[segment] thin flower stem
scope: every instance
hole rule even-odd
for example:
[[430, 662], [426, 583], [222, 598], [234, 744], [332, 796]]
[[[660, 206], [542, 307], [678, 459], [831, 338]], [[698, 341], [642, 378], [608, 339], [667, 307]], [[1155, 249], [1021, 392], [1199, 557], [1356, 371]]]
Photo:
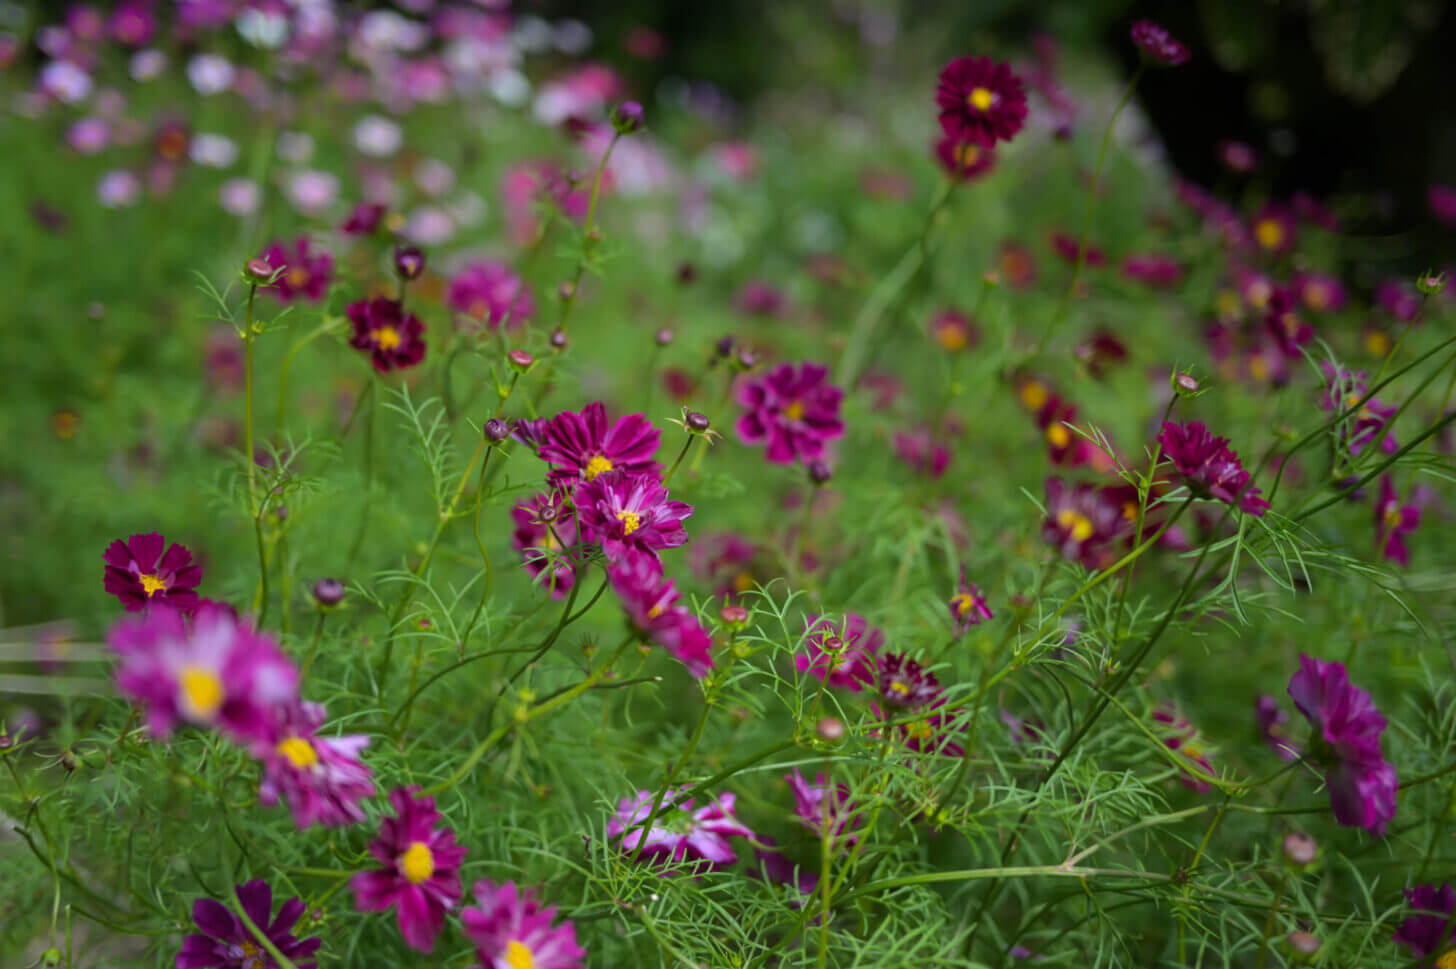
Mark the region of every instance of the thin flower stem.
[[369, 409], [364, 448], [364, 502], [357, 531], [347, 561], [346, 572], [352, 571], [361, 551], [371, 516], [373, 497], [375, 472], [374, 465], [374, 452], [377, 418], [379, 403], [378, 376], [371, 371], [370, 383], [366, 392], [369, 396]]
[[[1161, 434], [1155, 440], [1147, 479], [1139, 485], [1139, 500], [1134, 539], [1134, 546], [1141, 544], [1148, 503], [1161, 455]], [[1115, 648], [1117, 644], [1128, 591], [1135, 571], [1136, 560], [1128, 564], [1127, 570], [1124, 574], [1114, 615], [1113, 632], [1109, 643]], [[1165, 409], [1159, 428], [1166, 424], [1178, 399], [1176, 392]]]
[[1288, 877], [1286, 873], [1281, 878], [1268, 909], [1261, 933], [1260, 944], [1256, 961], [1255, 969], [1262, 969], [1266, 964], [1269, 946], [1269, 940], [1272, 933], [1278, 910], [1287, 885]]
[[696, 439], [696, 435], [689, 433], [682, 448], [679, 452], [674, 462], [663, 478], [662, 483], [664, 488], [678, 469], [689, 450]]
[[583, 247], [574, 272], [570, 291], [562, 301], [557, 329], [565, 331], [577, 300], [582, 276], [596, 243], [594, 217], [602, 182], [607, 162], [621, 135], [615, 132], [600, 160], [593, 180], [586, 217], [583, 226]]
[[245, 439], [244, 443], [249, 497], [249, 511], [255, 518], [258, 512], [256, 490], [256, 462], [254, 458], [253, 414], [254, 382], [254, 352], [253, 309], [257, 287], [256, 283], [250, 284], [245, 316], [244, 338], [245, 344], [245, 404], [244, 427]]
[[[703, 705], [693, 733], [685, 752], [670, 764], [663, 786], [657, 794], [647, 817], [655, 817], [660, 809], [664, 799], [682, 769], [690, 760], [697, 748], [713, 705], [710, 697], [705, 695]], [[632, 860], [634, 864], [639, 861], [648, 839], [648, 831], [644, 828]]]
[[[295, 356], [308, 344], [318, 337], [333, 330], [334, 319], [326, 319], [321, 325], [295, 342], [280, 363], [278, 401], [276, 423], [276, 433], [281, 435], [286, 429], [285, 424], [288, 377], [291, 364]], [[347, 436], [348, 426], [343, 433]], [[350, 425], [353, 419], [351, 414]]]

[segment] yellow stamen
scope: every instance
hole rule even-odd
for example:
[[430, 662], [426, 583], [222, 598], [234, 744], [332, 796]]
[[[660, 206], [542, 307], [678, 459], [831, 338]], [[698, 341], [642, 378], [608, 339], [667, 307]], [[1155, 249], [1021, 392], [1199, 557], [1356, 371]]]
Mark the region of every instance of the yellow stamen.
[[530, 950], [522, 943], [512, 939], [508, 944], [505, 955], [505, 960], [510, 969], [536, 969], [536, 963]]
[[979, 160], [980, 154], [980, 147], [973, 143], [962, 143], [955, 146], [952, 155], [960, 168], [972, 168]]
[[958, 593], [950, 600], [958, 616], [964, 616], [974, 607], [974, 600], [972, 596], [966, 593]]
[[250, 969], [253, 964], [248, 960], [260, 960], [263, 951], [254, 942], [242, 942], [240, 945], [244, 966]]
[[167, 582], [159, 576], [152, 574], [143, 574], [138, 575], [138, 579], [141, 584], [146, 595], [149, 599], [160, 592], [165, 592], [167, 589]]
[[910, 691], [909, 685], [903, 682], [895, 681], [889, 684], [889, 691], [906, 697]]
[[309, 281], [310, 277], [308, 272], [305, 268], [299, 267], [295, 267], [288, 270], [286, 274], [286, 281], [289, 286], [296, 289], [303, 288]]
[[1382, 358], [1390, 351], [1390, 339], [1381, 331], [1370, 331], [1365, 335], [1364, 342], [1366, 350], [1373, 356]]
[[799, 401], [793, 401], [784, 409], [784, 413], [787, 418], [791, 420], [800, 420], [804, 417], [805, 409], [804, 404]]
[[1453, 949], [1440, 956], [1436, 962], [1435, 969], [1456, 969], [1456, 949]]
[[733, 589], [737, 592], [741, 593], [746, 592], [754, 588], [755, 584], [755, 578], [749, 571], [743, 571], [733, 578], [732, 585]]
[[1020, 392], [1021, 401], [1028, 410], [1038, 410], [1045, 405], [1048, 393], [1044, 385], [1037, 381], [1029, 381], [1022, 386]]
[[283, 757], [294, 767], [298, 769], [306, 769], [315, 766], [318, 762], [318, 754], [310, 742], [300, 737], [287, 737], [277, 745], [276, 752]]
[[1062, 528], [1067, 529], [1075, 542], [1084, 542], [1091, 537], [1095, 530], [1093, 525], [1088, 517], [1072, 509], [1064, 509], [1057, 515], [1057, 522]]
[[976, 87], [971, 90], [967, 98], [968, 105], [981, 112], [987, 112], [995, 102], [995, 94], [990, 90], [983, 87]]
[[384, 326], [375, 331], [375, 340], [378, 347], [384, 350], [392, 350], [400, 346], [402, 339], [401, 335], [396, 328], [389, 326]]
[[938, 328], [936, 335], [939, 343], [943, 349], [953, 352], [961, 350], [967, 346], [968, 340], [964, 328], [954, 324], [946, 324]]
[[485, 319], [489, 314], [490, 308], [488, 303], [482, 299], [478, 299], [471, 302], [468, 310], [468, 314], [477, 319]]
[[1222, 319], [1230, 319], [1238, 317], [1240, 310], [1240, 300], [1236, 291], [1226, 289], [1220, 291], [1216, 297], [1216, 307], [1217, 315]]
[[613, 463], [608, 459], [599, 455], [591, 458], [587, 464], [584, 472], [588, 481], [594, 480], [598, 475], [613, 470]]
[[1258, 222], [1255, 229], [1256, 238], [1260, 246], [1266, 249], [1273, 249], [1279, 247], [1284, 241], [1285, 234], [1283, 225], [1276, 219], [1263, 219]]
[[1267, 379], [1269, 375], [1269, 366], [1266, 360], [1261, 356], [1255, 356], [1250, 359], [1249, 364], [1250, 373], [1256, 379], [1262, 381]]
[[181, 695], [181, 706], [185, 715], [194, 720], [204, 721], [212, 719], [220, 708], [224, 698], [224, 689], [220, 679], [213, 671], [198, 666], [186, 666], [181, 671], [178, 679]]
[[1046, 436], [1048, 440], [1055, 448], [1062, 449], [1066, 448], [1070, 444], [1071, 436], [1064, 424], [1056, 423], [1049, 426], [1046, 431]]
[[617, 513], [617, 517], [619, 521], [623, 522], [624, 536], [630, 535], [641, 527], [641, 517], [638, 513], [627, 510], [622, 510]]
[[1325, 310], [1330, 304], [1330, 295], [1326, 286], [1319, 284], [1311, 284], [1306, 293], [1306, 303], [1315, 310]]
[[430, 878], [434, 872], [434, 860], [430, 848], [423, 842], [416, 841], [411, 843], [407, 849], [398, 859], [398, 868], [407, 880], [414, 884], [419, 884]]

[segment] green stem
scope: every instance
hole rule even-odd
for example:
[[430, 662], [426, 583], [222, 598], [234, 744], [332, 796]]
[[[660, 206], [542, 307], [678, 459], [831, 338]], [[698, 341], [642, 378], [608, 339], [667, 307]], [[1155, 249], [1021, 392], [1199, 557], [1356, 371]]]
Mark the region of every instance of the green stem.
[[673, 476], [696, 439], [696, 435], [689, 433], [683, 446], [672, 465], [664, 477], [662, 481], [664, 488]]
[[299, 686], [301, 690], [304, 683], [314, 661], [317, 653], [327, 612], [320, 608], [309, 651], [299, 672]]

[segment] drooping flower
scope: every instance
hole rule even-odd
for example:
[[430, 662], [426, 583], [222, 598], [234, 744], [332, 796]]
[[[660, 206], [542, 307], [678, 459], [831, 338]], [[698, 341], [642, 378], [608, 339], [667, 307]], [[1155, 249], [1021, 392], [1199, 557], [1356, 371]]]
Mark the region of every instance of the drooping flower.
[[1320, 660], [1301, 654], [1299, 671], [1291, 678], [1287, 693], [1315, 729], [1308, 749], [1308, 760], [1324, 768], [1334, 817], [1341, 825], [1363, 827], [1380, 837], [1395, 811], [1398, 783], [1394, 767], [1383, 758], [1379, 740], [1387, 722], [1375, 707], [1368, 693], [1350, 683], [1344, 664]]
[[485, 879], [474, 884], [474, 895], [479, 907], [466, 907], [461, 914], [464, 934], [475, 945], [480, 963], [475, 969], [581, 969], [586, 952], [577, 945], [575, 929], [570, 921], [554, 926], [556, 906], [541, 907], [531, 891], [518, 889], [513, 881], [498, 885]]
[[199, 600], [195, 591], [201, 580], [201, 569], [194, 564], [189, 550], [178, 542], [167, 546], [162, 534], [157, 533], [134, 534], [125, 540], [117, 539], [105, 551], [103, 557], [106, 563], [104, 582], [105, 590], [117, 597], [127, 611], [138, 611], [154, 604], [165, 604], [185, 612], [193, 608]]
[[884, 632], [870, 626], [862, 616], [849, 612], [841, 623], [825, 616], [813, 616], [809, 618], [805, 641], [810, 653], [797, 653], [793, 661], [799, 673], [810, 672], [830, 686], [860, 692], [864, 686], [876, 682], [878, 653], [885, 641]]
[[1163, 453], [1174, 465], [1192, 491], [1201, 497], [1212, 497], [1257, 516], [1262, 516], [1269, 507], [1268, 502], [1259, 497], [1260, 489], [1252, 486], [1249, 473], [1244, 469], [1236, 453], [1229, 448], [1227, 439], [1212, 436], [1200, 421], [1184, 424], [1165, 422], [1158, 437]]
[[649, 641], [664, 648], [686, 666], [690, 674], [698, 678], [705, 676], [712, 666], [712, 639], [694, 613], [679, 603], [680, 595], [673, 581], [663, 576], [660, 564], [654, 555], [637, 552], [626, 555], [608, 567], [608, 578], [634, 628]]
[[524, 566], [538, 582], [548, 588], [553, 598], [563, 598], [575, 584], [576, 567], [566, 551], [577, 546], [578, 537], [575, 517], [567, 512], [562, 498], [555, 492], [538, 494], [516, 505], [511, 513], [514, 522], [513, 545], [522, 555]]
[[217, 726], [241, 741], [259, 735], [272, 708], [293, 698], [297, 687], [297, 673], [292, 663], [269, 635], [257, 632], [222, 605], [199, 603], [190, 619], [173, 609], [149, 609], [141, 616], [121, 620], [111, 628], [107, 641], [121, 657], [116, 680], [121, 691], [146, 707], [148, 727], [154, 736], [166, 737], [179, 719], [202, 726]]
[[[1186, 718], [1171, 707], [1161, 705], [1152, 712], [1153, 719], [1169, 728], [1162, 739], [1165, 746], [1191, 762], [1205, 774], [1213, 774], [1214, 770], [1208, 759], [1197, 728]], [[1180, 774], [1179, 780], [1186, 787], [1199, 793], [1206, 793], [1210, 788], [1209, 783], [1190, 773]]]
[[1120, 501], [1106, 489], [1087, 482], [1078, 482], [1070, 487], [1059, 478], [1048, 478], [1045, 483], [1047, 516], [1042, 526], [1043, 539], [1058, 549], [1064, 558], [1081, 564], [1088, 569], [1104, 568], [1112, 564], [1115, 557], [1114, 543], [1126, 537], [1129, 529]]
[[432, 797], [420, 794], [417, 786], [392, 790], [390, 800], [396, 814], [381, 821], [378, 837], [369, 846], [370, 853], [385, 867], [356, 873], [350, 882], [359, 911], [383, 911], [394, 906], [401, 934], [408, 945], [421, 952], [431, 952], [436, 938], [443, 925], [446, 911], [455, 908], [463, 895], [459, 869], [468, 849], [456, 843], [453, 829], [438, 826], [441, 819]]
[[951, 177], [964, 181], [970, 181], [985, 175], [994, 168], [996, 160], [995, 150], [974, 141], [963, 141], [944, 134], [935, 144], [935, 154], [944, 171]]
[[1285, 761], [1296, 760], [1301, 752], [1288, 740], [1286, 724], [1288, 717], [1274, 696], [1267, 694], [1261, 694], [1255, 702], [1255, 720], [1260, 739]]
[[1420, 524], [1422, 511], [1417, 505], [1402, 505], [1390, 474], [1382, 476], [1379, 494], [1374, 509], [1376, 544], [1384, 558], [1404, 566], [1409, 565], [1409, 551], [1402, 536], [1415, 530]]
[[993, 614], [988, 605], [987, 600], [976, 584], [967, 581], [964, 566], [962, 566], [958, 588], [947, 604], [958, 636], [962, 635], [972, 627], [992, 618]]
[[1010, 141], [1024, 125], [1027, 113], [1026, 97], [1021, 81], [1011, 71], [1008, 64], [994, 62], [988, 57], [959, 57], [949, 62], [940, 74], [936, 95], [943, 135], [957, 143], [975, 143], [989, 150], [998, 141]]
[[786, 464], [822, 458], [827, 442], [843, 436], [845, 428], [839, 414], [843, 391], [828, 382], [829, 368], [818, 364], [806, 362], [798, 365], [782, 363], [759, 378], [740, 380], [736, 390], [736, 400], [747, 410], [734, 425], [740, 441], [749, 446], [767, 443], [766, 457], [771, 463]]
[[1163, 27], [1149, 20], [1140, 20], [1132, 25], [1130, 32], [1131, 39], [1145, 61], [1151, 65], [1166, 67], [1177, 66], [1187, 62], [1191, 56], [1188, 48], [1174, 37]]
[[[1444, 948], [1456, 947], [1456, 931], [1453, 927], [1453, 913], [1456, 909], [1456, 892], [1449, 883], [1427, 883], [1402, 890], [1409, 906], [1416, 913], [1404, 919], [1394, 935], [1394, 941], [1409, 948], [1413, 954], [1424, 959]], [[1447, 958], [1443, 956], [1435, 965], [1440, 969], [1446, 969]]]
[[316, 823], [328, 826], [340, 826], [360, 822], [366, 818], [360, 802], [376, 793], [370, 769], [358, 756], [371, 740], [366, 734], [322, 737], [316, 733], [327, 717], [323, 704], [299, 701], [277, 708], [264, 729], [250, 744], [252, 755], [261, 761], [264, 769], [258, 801], [265, 806], [275, 806], [282, 797], [288, 801], [296, 826], [302, 830]]
[[[268, 951], [259, 944], [255, 934], [225, 905], [212, 899], [199, 899], [193, 905], [193, 920], [201, 931], [187, 936], [176, 958], [176, 969], [274, 969], [277, 965]], [[316, 969], [317, 964], [313, 957], [322, 945], [322, 940], [316, 937], [299, 940], [291, 931], [307, 909], [304, 900], [294, 897], [285, 902], [275, 918], [272, 914], [273, 893], [270, 886], [260, 878], [235, 887], [237, 898], [246, 916], [280, 953], [293, 962], [297, 969]]]
[[605, 405], [599, 401], [587, 405], [580, 413], [564, 411], [539, 428], [538, 451], [542, 459], [554, 465], [548, 478], [554, 486], [567, 486], [583, 480], [590, 483], [600, 475], [614, 470], [629, 474], [661, 475], [661, 466], [653, 459], [659, 445], [660, 433], [642, 413], [627, 415], [608, 425]]
[[670, 499], [658, 475], [651, 473], [630, 474], [612, 470], [578, 486], [575, 498], [582, 534], [586, 539], [600, 543], [609, 560], [619, 559], [631, 551], [654, 553], [662, 549], [679, 547], [688, 541], [683, 521], [693, 513], [692, 506]]
[[284, 302], [305, 299], [312, 302], [324, 300], [334, 269], [333, 256], [326, 251], [313, 251], [308, 236], [300, 236], [290, 245], [276, 240], [263, 251], [262, 258], [275, 270], [283, 269], [274, 282], [264, 290]]
[[447, 304], [453, 309], [475, 323], [484, 324], [492, 333], [505, 324], [508, 328], [519, 327], [531, 319], [535, 311], [534, 299], [521, 278], [504, 262], [483, 260], [471, 262], [451, 278], [446, 297]]
[[643, 856], [674, 863], [695, 859], [705, 860], [714, 865], [730, 865], [738, 859], [729, 838], [736, 836], [754, 839], [755, 834], [734, 816], [735, 794], [726, 793], [694, 811], [692, 798], [672, 806], [682, 791], [669, 788], [662, 803], [670, 809], [645, 825], [657, 796], [652, 791], [638, 791], [634, 797], [620, 800], [617, 813], [608, 821], [606, 832], [628, 856], [635, 856], [640, 849]]
[[405, 311], [399, 301], [382, 297], [367, 300], [359, 300], [348, 305], [346, 313], [355, 331], [349, 342], [352, 347], [369, 353], [372, 365], [377, 372], [382, 373], [414, 366], [423, 360], [426, 352], [426, 344], [422, 336], [424, 327], [419, 317]]
[[796, 767], [785, 778], [794, 794], [796, 819], [822, 839], [828, 838], [839, 849], [852, 848], [859, 836], [852, 831], [861, 824], [856, 805], [851, 801], [848, 786], [841, 783], [830, 787], [822, 773], [816, 775], [815, 782], [811, 785]]

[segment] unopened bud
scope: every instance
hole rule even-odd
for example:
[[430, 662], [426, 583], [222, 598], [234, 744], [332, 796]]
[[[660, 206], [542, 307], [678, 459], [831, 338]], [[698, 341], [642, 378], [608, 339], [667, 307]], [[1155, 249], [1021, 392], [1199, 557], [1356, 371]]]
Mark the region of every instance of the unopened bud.
[[483, 438], [492, 445], [498, 445], [510, 438], [510, 426], [506, 421], [498, 418], [489, 418], [482, 427]]
[[658, 346], [663, 347], [668, 346], [673, 341], [674, 333], [670, 328], [664, 327], [657, 330], [654, 336], [654, 340]]
[[510, 351], [507, 355], [508, 360], [513, 368], [522, 373], [526, 372], [535, 362], [533, 355], [526, 351], [517, 349]]
[[568, 344], [568, 338], [564, 331], [560, 330], [556, 330], [550, 336], [549, 341], [551, 346], [557, 350], [562, 350], [566, 348]]
[[845, 727], [842, 721], [834, 717], [823, 717], [816, 723], [816, 733], [821, 739], [831, 742], [835, 742], [843, 738], [845, 731]]
[[735, 343], [734, 339], [730, 334], [721, 338], [716, 342], [715, 347], [716, 354], [720, 357], [725, 358], [729, 357], [732, 353]]
[[576, 284], [569, 280], [565, 280], [558, 284], [557, 290], [559, 298], [565, 301], [573, 298], [576, 291]]
[[727, 625], [735, 627], [742, 627], [749, 620], [749, 612], [745, 607], [737, 605], [726, 605], [721, 608], [719, 615], [722, 621]]
[[1420, 275], [1416, 280], [1417, 287], [1424, 295], [1438, 295], [1444, 290], [1447, 280], [1444, 272], [1436, 272], [1428, 270]]
[[329, 609], [338, 605], [345, 596], [345, 588], [342, 582], [333, 578], [324, 578], [317, 581], [312, 588], [312, 595], [319, 607]]
[[1282, 852], [1288, 863], [1299, 866], [1306, 866], [1315, 861], [1318, 853], [1318, 844], [1312, 837], [1301, 832], [1293, 832], [1286, 835], [1282, 841]]
[[832, 477], [832, 470], [827, 463], [820, 459], [816, 459], [808, 463], [808, 475], [812, 483], [816, 486], [821, 486], [827, 483]]
[[757, 356], [755, 352], [747, 348], [740, 348], [736, 356], [735, 363], [740, 370], [747, 371], [751, 370], [758, 365]]
[[1175, 371], [1171, 378], [1171, 385], [1174, 393], [1181, 397], [1194, 397], [1203, 392], [1200, 382], [1191, 373]]
[[612, 112], [611, 121], [614, 128], [619, 134], [630, 135], [642, 129], [644, 120], [644, 112], [641, 104], [634, 101], [626, 101], [617, 106]]
[[1322, 944], [1320, 939], [1312, 934], [1301, 930], [1296, 930], [1289, 933], [1287, 939], [1290, 946], [1295, 952], [1303, 956], [1313, 956], [1318, 952]]
[[679, 283], [683, 285], [689, 285], [696, 281], [697, 275], [696, 267], [690, 262], [684, 262], [678, 265], [676, 273], [676, 278]]
[[426, 263], [425, 256], [420, 248], [413, 246], [396, 247], [394, 251], [394, 269], [402, 280], [415, 280], [423, 273]]
[[254, 257], [245, 262], [244, 273], [249, 282], [256, 284], [266, 283], [272, 277], [275, 270], [266, 260], [260, 257]]
[[706, 432], [710, 426], [710, 421], [708, 417], [700, 412], [692, 411], [686, 411], [684, 423], [686, 427], [690, 432], [700, 434]]

